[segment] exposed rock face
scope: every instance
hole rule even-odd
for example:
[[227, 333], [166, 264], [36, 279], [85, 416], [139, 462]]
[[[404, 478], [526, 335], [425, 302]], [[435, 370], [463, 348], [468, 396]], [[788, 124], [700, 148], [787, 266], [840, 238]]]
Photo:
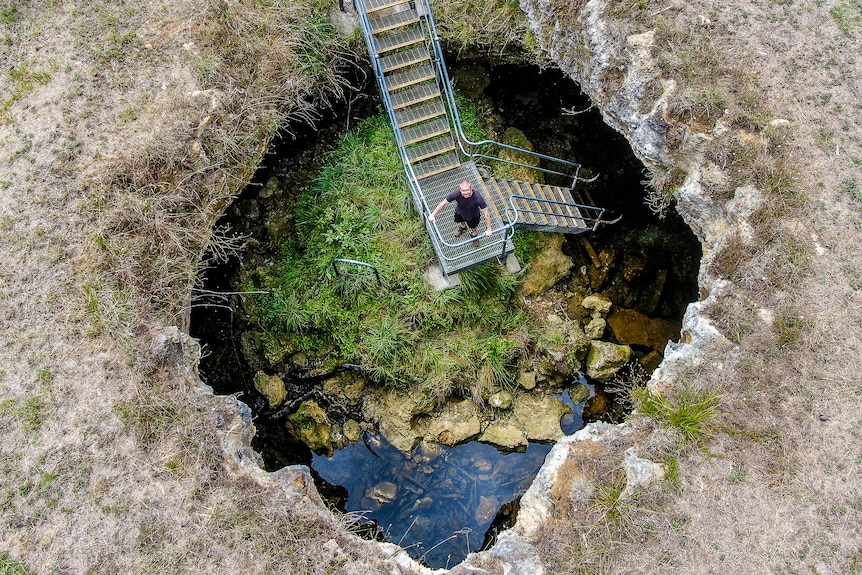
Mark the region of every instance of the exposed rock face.
[[587, 371], [587, 375], [592, 378], [601, 381], [607, 381], [631, 359], [632, 352], [630, 347], [618, 345], [612, 343], [600, 341], [592, 341], [586, 362]]
[[365, 418], [377, 424], [381, 434], [395, 447], [405, 453], [410, 453], [417, 441], [418, 437], [412, 426], [415, 417], [423, 413], [422, 407], [410, 396], [387, 391], [379, 394], [366, 396], [363, 408]]

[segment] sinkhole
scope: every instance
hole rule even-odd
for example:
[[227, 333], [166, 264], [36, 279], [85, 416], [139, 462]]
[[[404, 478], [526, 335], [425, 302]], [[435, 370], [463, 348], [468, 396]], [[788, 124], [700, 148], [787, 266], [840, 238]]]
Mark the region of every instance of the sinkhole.
[[[305, 246], [311, 217], [324, 218], [318, 187], [352, 169], [325, 166], [341, 137], [380, 112], [374, 85], [366, 85], [346, 102], [322, 113], [316, 128], [300, 126], [273, 142], [252, 182], [230, 206], [218, 226], [245, 241], [243, 250], [209, 269], [191, 310], [191, 334], [205, 346], [200, 368], [202, 379], [220, 394], [235, 394], [252, 409], [257, 432], [253, 444], [269, 472], [291, 464], [308, 465], [322, 495], [335, 508], [361, 516], [366, 535], [399, 544], [417, 559], [432, 567], [453, 567], [469, 553], [491, 545], [496, 533], [514, 522], [520, 497], [532, 482], [554, 441], [546, 436], [508, 449], [478, 441], [419, 440], [395, 446], [362, 406], [376, 388], [374, 366], [354, 364], [345, 350], [353, 349], [335, 334], [326, 341], [313, 331], [321, 318], [315, 317], [313, 297], [305, 303], [304, 315], [295, 313], [300, 299], [284, 291], [272, 308], [273, 290], [292, 285], [307, 289], [340, 279], [328, 270], [275, 285], [273, 278], [299, 273], [285, 258], [310, 258], [334, 243], [351, 241], [336, 225], [318, 246]], [[596, 203], [622, 219], [587, 236], [566, 236], [559, 250], [573, 262], [569, 274], [520, 314], [548, 324], [539, 331], [553, 332], [560, 323], [584, 325], [595, 319], [582, 304], [585, 295], [601, 294], [613, 302], [601, 339], [629, 347], [636, 374], [601, 382], [588, 378], [582, 364], [560, 368], [531, 367], [499, 388], [515, 397], [539, 394], [562, 407], [551, 416], [560, 434], [572, 434], [592, 420], [619, 421], [626, 415], [625, 384], [644, 377], [659, 364], [666, 340], [678, 338], [684, 308], [697, 297], [697, 275], [701, 254], [700, 244], [675, 211], [660, 219], [645, 206], [644, 170], [624, 138], [608, 127], [576, 85], [557, 70], [476, 60], [461, 62], [450, 60], [453, 79], [492, 140], [515, 128], [538, 152], [579, 162], [599, 178], [585, 186]], [[367, 276], [340, 289], [344, 309], [319, 311], [336, 322], [362, 301], [391, 296], [405, 301], [413, 297], [405, 279], [387, 284], [395, 295], [374, 293], [376, 283]], [[468, 382], [449, 387], [435, 389], [438, 402], [458, 413], [459, 406], [480, 404], [488, 422], [509, 407], [491, 403], [489, 394]], [[458, 328], [441, 321], [433, 338], [419, 347], [431, 356], [448, 346], [449, 333]], [[300, 418], [326, 420], [321, 442], [302, 431]], [[404, 415], [408, 425], [430, 430], [430, 414]], [[408, 338], [420, 328], [410, 323], [393, 327], [384, 321], [384, 328]], [[391, 215], [378, 207], [371, 229], [381, 228]], [[564, 338], [553, 353], [566, 354]], [[274, 381], [281, 387], [274, 395], [268, 391]], [[274, 333], [272, 325], [284, 325], [284, 333]], [[483, 341], [506, 347], [502, 339]], [[419, 246], [416, 258], [429, 257]], [[534, 342], [522, 349], [536, 350], [540, 345]], [[374, 346], [397, 340], [376, 339]], [[408, 197], [400, 208], [411, 210]]]

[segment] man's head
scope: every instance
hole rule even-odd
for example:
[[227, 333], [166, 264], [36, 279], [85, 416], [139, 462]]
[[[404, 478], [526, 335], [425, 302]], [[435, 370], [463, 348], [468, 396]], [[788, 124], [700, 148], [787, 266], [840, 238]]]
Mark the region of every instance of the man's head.
[[467, 180], [463, 180], [459, 186], [460, 192], [463, 197], [468, 198], [473, 194], [473, 189], [471, 183]]

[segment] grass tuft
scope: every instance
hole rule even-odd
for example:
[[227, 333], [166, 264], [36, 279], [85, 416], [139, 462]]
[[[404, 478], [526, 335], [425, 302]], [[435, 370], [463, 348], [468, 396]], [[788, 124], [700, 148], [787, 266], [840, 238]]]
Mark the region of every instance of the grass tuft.
[[661, 424], [678, 430], [684, 440], [700, 444], [710, 437], [714, 432], [717, 419], [721, 417], [718, 407], [721, 400], [721, 396], [716, 389], [706, 390], [696, 390], [688, 386], [677, 390], [674, 395], [670, 398], [654, 394], [645, 387], [634, 391], [633, 395], [638, 411], [654, 419]]

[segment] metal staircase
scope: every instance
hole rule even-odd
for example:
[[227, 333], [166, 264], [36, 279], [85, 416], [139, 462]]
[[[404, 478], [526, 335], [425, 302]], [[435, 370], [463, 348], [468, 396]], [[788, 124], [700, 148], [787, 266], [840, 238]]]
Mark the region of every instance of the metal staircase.
[[[514, 250], [511, 238], [516, 228], [577, 234], [594, 230], [603, 220], [604, 210], [590, 205], [572, 191], [578, 181], [587, 181], [577, 175], [581, 165], [491, 141], [472, 142], [464, 136], [428, 0], [354, 0], [357, 12], [386, 110], [391, 122], [416, 209], [423, 217], [444, 275], [449, 275], [496, 258], [503, 258]], [[475, 247], [471, 237], [460, 241], [454, 238], [455, 223], [447, 216], [429, 224], [426, 217], [441, 200], [464, 180], [469, 180], [484, 196], [491, 212], [493, 236], [480, 235], [480, 247]], [[476, 162], [493, 161], [523, 165], [479, 152], [489, 147], [506, 149], [530, 155], [560, 167], [556, 170], [543, 167], [524, 166], [547, 173], [571, 177], [570, 188], [493, 177]]]

